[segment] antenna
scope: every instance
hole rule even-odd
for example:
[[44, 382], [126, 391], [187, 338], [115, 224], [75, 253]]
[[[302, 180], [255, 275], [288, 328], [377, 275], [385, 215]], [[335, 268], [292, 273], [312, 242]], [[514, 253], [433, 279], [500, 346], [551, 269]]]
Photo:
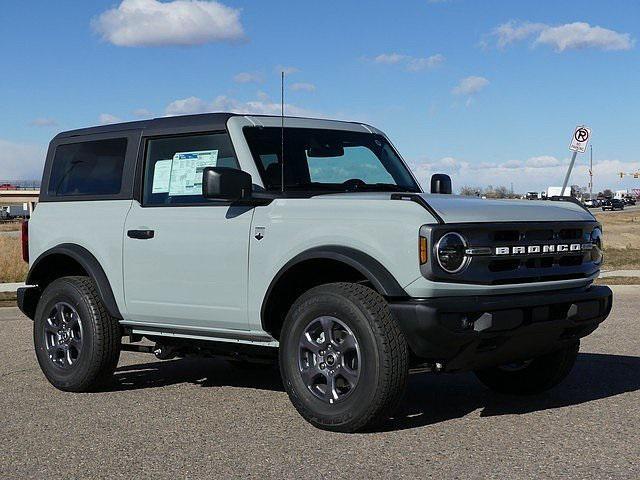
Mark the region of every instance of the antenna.
[[285, 74], [284, 69], [281, 73], [281, 190], [284, 194], [285, 188], [285, 174], [284, 141], [284, 129], [285, 107], [285, 101], [284, 97], [285, 89]]

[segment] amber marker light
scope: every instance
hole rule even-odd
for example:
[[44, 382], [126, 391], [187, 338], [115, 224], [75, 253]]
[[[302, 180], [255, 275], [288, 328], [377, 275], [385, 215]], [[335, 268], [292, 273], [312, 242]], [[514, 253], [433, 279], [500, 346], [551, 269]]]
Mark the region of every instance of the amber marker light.
[[428, 260], [428, 256], [427, 239], [426, 237], [420, 236], [419, 239], [419, 254], [420, 264], [422, 265], [426, 264]]

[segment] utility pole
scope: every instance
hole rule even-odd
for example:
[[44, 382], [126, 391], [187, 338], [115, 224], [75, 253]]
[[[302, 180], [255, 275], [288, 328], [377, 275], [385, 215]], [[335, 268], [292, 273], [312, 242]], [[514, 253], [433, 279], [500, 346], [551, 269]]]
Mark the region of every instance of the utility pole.
[[590, 192], [589, 198], [593, 200], [593, 145], [590, 145], [590, 163], [589, 174], [590, 178], [589, 185], [589, 194]]

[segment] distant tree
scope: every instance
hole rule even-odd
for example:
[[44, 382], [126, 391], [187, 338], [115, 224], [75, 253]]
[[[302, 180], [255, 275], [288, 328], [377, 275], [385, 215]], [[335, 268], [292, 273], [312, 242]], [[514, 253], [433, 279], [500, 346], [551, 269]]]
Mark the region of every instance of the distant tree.
[[510, 195], [510, 190], [505, 186], [497, 186], [495, 190], [496, 194], [496, 198], [502, 198], [500, 199], [508, 198]]
[[510, 194], [509, 189], [505, 186], [498, 186], [494, 187], [493, 185], [489, 185], [483, 194], [488, 198], [492, 198], [499, 199], [509, 198]]
[[460, 191], [460, 195], [465, 196], [480, 196], [482, 193], [482, 189], [479, 187], [471, 186], [469, 185], [465, 185], [461, 187]]
[[613, 197], [613, 191], [610, 189], [604, 189], [602, 193], [604, 197]]
[[571, 190], [574, 196], [579, 199], [584, 197], [587, 196], [588, 191], [586, 187], [578, 185], [571, 185]]

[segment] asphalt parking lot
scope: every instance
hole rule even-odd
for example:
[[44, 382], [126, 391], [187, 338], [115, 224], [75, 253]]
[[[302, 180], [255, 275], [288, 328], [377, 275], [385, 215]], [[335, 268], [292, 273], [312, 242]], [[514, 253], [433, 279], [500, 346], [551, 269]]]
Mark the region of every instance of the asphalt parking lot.
[[349, 435], [319, 431], [304, 422], [292, 408], [275, 371], [245, 372], [220, 361], [188, 359], [161, 362], [148, 355], [123, 352], [113, 388], [102, 393], [74, 394], [58, 392], [45, 381], [32, 352], [31, 323], [14, 309], [0, 309], [0, 478], [328, 478], [334, 475], [338, 478], [640, 478], [640, 322], [638, 316], [639, 286], [617, 286], [613, 314], [595, 334], [583, 341], [582, 352], [570, 378], [547, 395], [525, 398], [514, 398], [490, 393], [470, 375], [413, 375], [400, 412], [381, 432]]

